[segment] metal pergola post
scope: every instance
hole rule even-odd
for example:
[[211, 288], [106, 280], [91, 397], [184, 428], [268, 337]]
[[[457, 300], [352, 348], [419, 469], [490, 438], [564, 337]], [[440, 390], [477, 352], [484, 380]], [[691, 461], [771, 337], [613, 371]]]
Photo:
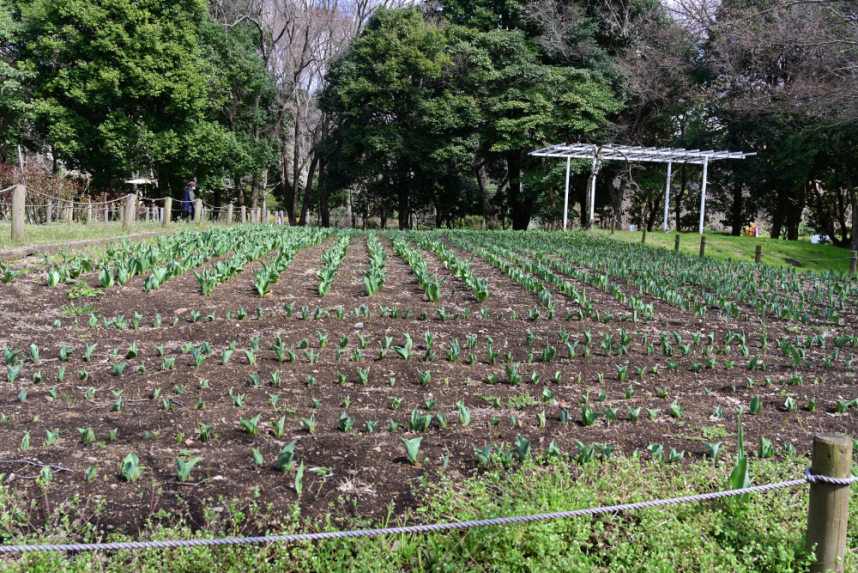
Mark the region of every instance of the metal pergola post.
[[567, 159], [566, 186], [564, 200], [564, 231], [568, 225], [568, 196], [571, 159], [593, 159], [592, 179], [589, 183], [590, 188], [589, 223], [593, 224], [595, 212], [595, 191], [596, 175], [601, 162], [607, 160], [625, 161], [626, 163], [641, 162], [668, 163], [668, 172], [666, 192], [664, 230], [668, 231], [670, 188], [673, 162], [703, 166], [703, 176], [700, 215], [700, 233], [702, 234], [705, 215], [705, 196], [709, 162], [724, 159], [743, 159], [756, 154], [750, 153], [723, 151], [709, 151], [616, 145], [599, 145], [580, 143], [567, 144], [559, 143], [532, 152], [528, 154], [535, 157], [562, 158]]
[[593, 163], [591, 180], [590, 203], [590, 210], [588, 224], [591, 228], [593, 226], [594, 218], [595, 192], [596, 180], [598, 164], [599, 164], [598, 153], [594, 158]]
[[568, 206], [569, 186], [570, 178], [571, 158], [567, 158], [566, 174], [565, 179], [564, 211], [563, 214], [563, 230], [567, 231]]
[[671, 185], [672, 165], [672, 161], [668, 161], [667, 175], [666, 192], [665, 200], [664, 217], [664, 222], [663, 224], [664, 232], [668, 232], [668, 219], [669, 211], [670, 189]]
[[701, 200], [700, 216], [699, 227], [699, 234], [703, 235], [704, 221], [705, 208], [706, 192], [707, 180], [708, 168], [708, 158], [704, 158], [703, 167], [702, 193]]

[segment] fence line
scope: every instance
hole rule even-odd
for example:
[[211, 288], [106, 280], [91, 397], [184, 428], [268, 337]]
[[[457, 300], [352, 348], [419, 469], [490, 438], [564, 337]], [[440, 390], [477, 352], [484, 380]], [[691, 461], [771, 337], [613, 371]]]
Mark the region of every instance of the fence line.
[[153, 549], [287, 542], [312, 541], [455, 530], [479, 527], [524, 523], [574, 517], [592, 516], [608, 513], [613, 513], [718, 499], [793, 487], [808, 484], [850, 485], [858, 481], [858, 477], [840, 479], [812, 474], [809, 467], [802, 479], [724, 491], [667, 499], [550, 513], [460, 522], [441, 523], [387, 528], [251, 537], [162, 541], [42, 545], [24, 545], [0, 546], [0, 554], [57, 551], [87, 551], [110, 550]]
[[[817, 262], [840, 261], [852, 261], [854, 257], [846, 257], [826, 258], [812, 259], [788, 257], [765, 252], [761, 250], [759, 255], [776, 258], [788, 261], [803, 262]], [[745, 257], [756, 257], [756, 253], [736, 251], [719, 247], [704, 237], [701, 237], [702, 244], [721, 252], [731, 253]], [[609, 238], [631, 244], [641, 244], [638, 242], [625, 239], [615, 236], [610, 236]], [[669, 245], [673, 243], [668, 241], [664, 241], [652, 238], [649, 240]]]
[[26, 186], [28, 193], [32, 193], [60, 203], [66, 203], [76, 205], [84, 205], [86, 206], [91, 205], [93, 206], [102, 205], [119, 202], [125, 200], [127, 196], [125, 196], [112, 200], [96, 202], [80, 202], [59, 198], [43, 193], [28, 186]]

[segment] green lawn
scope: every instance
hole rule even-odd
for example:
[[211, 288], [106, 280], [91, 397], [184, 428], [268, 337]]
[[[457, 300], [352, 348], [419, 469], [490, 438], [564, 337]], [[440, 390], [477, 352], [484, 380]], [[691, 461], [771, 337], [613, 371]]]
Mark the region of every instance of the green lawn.
[[[835, 259], [847, 259], [850, 255], [850, 250], [829, 245], [821, 245], [811, 244], [808, 240], [790, 241], [760, 238], [734, 237], [726, 233], [707, 232], [705, 236], [707, 241], [706, 256], [724, 260], [729, 259], [753, 262], [756, 245], [761, 245], [763, 254], [762, 261], [767, 264], [778, 266], [792, 266], [783, 259], [766, 255], [776, 255], [793, 259], [805, 266], [798, 270], [819, 270], [849, 271], [849, 260], [832, 260]], [[676, 232], [666, 233], [659, 231], [647, 232], [647, 245], [654, 248], [673, 249]], [[680, 248], [682, 252], [698, 255], [700, 247], [700, 235], [696, 233], [680, 233]], [[612, 236], [617, 239], [640, 243], [642, 236], [642, 232], [618, 231]], [[611, 237], [611, 231], [598, 229], [594, 233], [602, 236]], [[832, 259], [831, 261], [809, 261], [804, 259]]]
[[[11, 224], [7, 221], [0, 221], [0, 250], [29, 245], [62, 242], [110, 237], [121, 237], [129, 234], [162, 231], [161, 222], [140, 222], [133, 225], [130, 233], [123, 232], [120, 222], [102, 223], [96, 223], [91, 225], [79, 224], [53, 223], [49, 225], [25, 225], [25, 240], [20, 242], [11, 242]], [[193, 228], [191, 224], [178, 221], [171, 221], [170, 230], [188, 229]], [[206, 223], [205, 227], [210, 227], [213, 223]]]

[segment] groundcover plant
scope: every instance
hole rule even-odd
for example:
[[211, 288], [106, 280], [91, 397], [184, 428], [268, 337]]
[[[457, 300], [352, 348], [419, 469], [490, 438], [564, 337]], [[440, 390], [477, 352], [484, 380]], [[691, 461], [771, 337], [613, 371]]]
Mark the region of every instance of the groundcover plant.
[[[99, 527], [132, 535], [161, 509], [204, 523], [206, 512], [236, 498], [297, 512], [312, 523], [355, 526], [392, 519], [420, 520], [432, 488], [531, 472], [586, 472], [590, 466], [638, 462], [652, 472], [683, 472], [707, 463], [712, 479], [694, 482], [702, 492], [751, 483], [756, 464], [785, 463], [808, 452], [813, 432], [855, 433], [858, 282], [847, 275], [706, 259], [579, 234], [335, 230], [254, 225], [162, 236], [150, 243], [120, 243], [99, 254], [69, 253], [37, 263], [12, 263], [2, 266], [0, 332], [6, 376], [0, 403], [0, 458], [40, 464], [2, 467], [4, 484], [33, 502], [33, 521], [75, 496], [100, 502]], [[620, 491], [612, 497], [590, 496], [583, 505], [602, 505], [625, 499]]]

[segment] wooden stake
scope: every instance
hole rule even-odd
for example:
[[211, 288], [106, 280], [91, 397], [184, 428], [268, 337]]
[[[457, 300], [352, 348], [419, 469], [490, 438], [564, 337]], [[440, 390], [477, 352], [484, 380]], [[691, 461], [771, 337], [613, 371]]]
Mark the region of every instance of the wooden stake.
[[164, 198], [164, 203], [162, 221], [162, 228], [168, 229], [170, 224], [172, 207], [172, 198]]
[[761, 254], [762, 254], [760, 245], [757, 245], [755, 249], [755, 262], [756, 264], [760, 264], [761, 260]]
[[[810, 484], [808, 520], [806, 543], [807, 551], [814, 551], [817, 561], [809, 567], [811, 573], [831, 571], [835, 573], [843, 573], [847, 536], [847, 526], [849, 511], [850, 485], [819, 484]], [[849, 437], [833, 434], [819, 434], [814, 437], [811, 470], [812, 474], [835, 478], [847, 478], [851, 476], [852, 451], [852, 441]]]
[[16, 185], [13, 191], [12, 195], [11, 218], [12, 216], [11, 235], [11, 239], [14, 243], [24, 240], [24, 222], [26, 214], [25, 212], [26, 190], [25, 185]]
[[678, 233], [675, 237], [675, 240], [674, 251], [678, 252], [680, 249], [680, 236]]
[[706, 243], [705, 240], [705, 236], [701, 236], [700, 248], [699, 255], [701, 258], [705, 256], [705, 247]]
[[122, 222], [122, 230], [126, 232], [131, 231], [133, 221], [135, 217], [136, 205], [136, 196], [132, 194], [129, 194], [126, 199], [125, 209]]

